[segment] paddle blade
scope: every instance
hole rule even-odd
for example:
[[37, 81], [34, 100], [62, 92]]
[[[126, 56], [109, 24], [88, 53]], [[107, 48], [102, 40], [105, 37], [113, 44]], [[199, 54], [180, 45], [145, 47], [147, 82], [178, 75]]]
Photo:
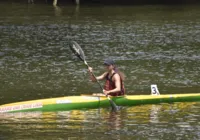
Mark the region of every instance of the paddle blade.
[[85, 61], [85, 55], [82, 49], [77, 42], [73, 41], [72, 41], [70, 45], [70, 48], [75, 55], [79, 57], [82, 61]]

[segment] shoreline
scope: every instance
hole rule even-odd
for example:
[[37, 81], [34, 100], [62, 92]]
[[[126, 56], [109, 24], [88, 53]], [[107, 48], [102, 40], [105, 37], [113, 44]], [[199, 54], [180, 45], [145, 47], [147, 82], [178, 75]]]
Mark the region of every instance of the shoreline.
[[157, 0], [134, 0], [136, 1], [130, 0], [108, 0], [88, 0], [44, 0], [40, 1], [34, 0], [1, 0], [0, 4], [1, 3], [13, 3], [30, 4], [42, 4], [59, 5], [80, 5], [78, 4], [83, 5], [103, 5], [138, 5], [185, 5], [200, 4], [200, 0], [175, 0], [177, 1], [171, 0], [161, 0], [163, 1]]

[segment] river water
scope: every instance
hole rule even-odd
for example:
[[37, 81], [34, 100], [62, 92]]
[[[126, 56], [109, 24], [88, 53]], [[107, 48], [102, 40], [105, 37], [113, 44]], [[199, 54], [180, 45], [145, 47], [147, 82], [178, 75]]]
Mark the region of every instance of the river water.
[[[128, 95], [141, 94], [150, 94], [150, 84], [157, 84], [161, 94], [186, 93], [196, 93], [200, 92], [200, 12], [200, 6], [177, 6], [164, 6], [160, 5], [154, 6], [80, 6], [80, 7], [65, 5], [58, 7], [54, 7], [50, 5], [31, 5], [12, 3], [0, 3], [0, 104], [44, 98], [77, 95], [88, 93], [100, 92], [98, 85], [89, 81], [87, 71], [83, 63], [78, 60], [72, 53], [69, 48], [69, 41], [73, 40], [79, 43], [85, 52], [86, 58], [88, 62], [93, 68], [96, 75], [101, 74], [105, 70], [102, 64], [105, 58], [111, 58], [115, 60], [118, 68], [125, 73], [126, 77], [125, 84], [126, 90]], [[182, 103], [151, 105], [146, 105], [131, 107], [126, 107], [117, 112], [111, 112], [109, 108], [105, 108], [59, 112], [37, 112], [8, 114], [0, 115], [0, 139], [4, 140], [11, 139], [33, 140], [44, 139], [44, 140], [63, 139], [71, 140], [78, 139], [124, 139], [130, 140], [137, 139], [175, 139], [179, 140], [184, 139], [200, 139], [200, 102], [193, 102], [191, 103]]]

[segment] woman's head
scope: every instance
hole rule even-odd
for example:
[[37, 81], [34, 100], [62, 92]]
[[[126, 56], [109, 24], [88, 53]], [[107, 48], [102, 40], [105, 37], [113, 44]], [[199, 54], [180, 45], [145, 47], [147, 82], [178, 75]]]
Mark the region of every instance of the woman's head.
[[114, 60], [110, 59], [106, 59], [104, 62], [104, 64], [107, 70], [110, 71], [114, 70], [115, 68], [114, 62], [115, 64]]
[[113, 70], [120, 75], [122, 81], [124, 81], [125, 77], [124, 73], [118, 70], [118, 68], [116, 68], [114, 60], [110, 59], [106, 59], [103, 64], [105, 65], [107, 71], [110, 72]]

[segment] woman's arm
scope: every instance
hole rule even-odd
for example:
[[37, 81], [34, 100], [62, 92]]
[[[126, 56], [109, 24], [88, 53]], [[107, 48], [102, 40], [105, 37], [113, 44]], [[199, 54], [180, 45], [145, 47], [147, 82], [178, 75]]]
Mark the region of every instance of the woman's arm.
[[95, 78], [92, 73], [93, 73], [93, 71], [92, 67], [89, 67], [88, 69], [90, 76], [91, 81], [95, 82], [97, 80], [95, 79], [99, 80], [103, 80], [105, 77], [107, 73], [108, 72], [106, 72], [101, 75], [96, 77], [96, 79]]

